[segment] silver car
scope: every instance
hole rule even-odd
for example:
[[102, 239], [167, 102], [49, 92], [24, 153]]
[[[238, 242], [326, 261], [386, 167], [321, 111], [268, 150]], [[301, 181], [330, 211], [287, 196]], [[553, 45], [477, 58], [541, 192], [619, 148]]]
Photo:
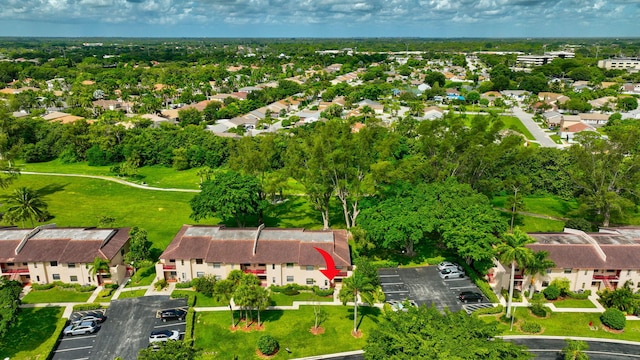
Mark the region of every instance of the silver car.
[[158, 331], [153, 331], [150, 336], [149, 338], [149, 342], [150, 344], [160, 342], [165, 342], [169, 340], [179, 340], [180, 335], [178, 330], [160, 330]]
[[100, 326], [94, 321], [85, 321], [80, 323], [67, 326], [63, 331], [63, 335], [84, 335], [93, 333], [98, 330]]
[[438, 264], [437, 267], [438, 270], [441, 271], [445, 269], [460, 269], [460, 267], [458, 264], [447, 261], [445, 261]]
[[440, 277], [444, 279], [455, 278], [463, 278], [465, 275], [464, 271], [461, 270], [456, 268], [447, 268], [439, 272]]

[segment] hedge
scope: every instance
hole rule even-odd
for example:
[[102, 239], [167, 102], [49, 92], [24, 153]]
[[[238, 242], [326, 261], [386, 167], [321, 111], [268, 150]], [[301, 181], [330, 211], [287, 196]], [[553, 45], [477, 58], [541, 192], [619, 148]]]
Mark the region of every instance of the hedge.
[[622, 330], [626, 325], [626, 318], [624, 314], [621, 310], [614, 308], [608, 308], [600, 317], [600, 319], [603, 324], [613, 329], [618, 330]]
[[195, 312], [193, 308], [194, 307], [189, 307], [185, 319], [186, 324], [185, 326], [184, 343], [188, 345], [188, 346], [192, 346], [193, 342], [193, 336], [195, 321]]
[[313, 289], [314, 294], [321, 297], [325, 297], [328, 296], [333, 295], [334, 291], [332, 288], [324, 290], [320, 289], [318, 286], [314, 286]]
[[482, 308], [474, 311], [472, 314], [479, 315], [485, 315], [498, 314], [503, 312], [504, 310], [504, 306], [500, 304], [500, 305], [494, 307], [488, 308]]
[[101, 309], [102, 307], [103, 306], [99, 303], [84, 303], [82, 304], [78, 304], [73, 306], [73, 310], [76, 311], [81, 311], [92, 310]]
[[525, 321], [520, 327], [523, 332], [530, 333], [539, 333], [542, 329], [541, 325], [537, 323], [533, 322]]
[[74, 289], [79, 292], [90, 292], [94, 291], [97, 287], [92, 285], [84, 285], [76, 284], [64, 283], [60, 281], [54, 281], [53, 283], [43, 284], [35, 284], [37, 283], [32, 284], [32, 290], [48, 290], [57, 287], [67, 289]]
[[535, 315], [539, 317], [546, 317], [547, 313], [547, 309], [541, 304], [538, 303], [531, 305], [529, 308], [531, 312]]
[[591, 290], [585, 290], [584, 292], [580, 293], [570, 291], [566, 293], [566, 296], [571, 298], [574, 299], [588, 299], [588, 298], [591, 294]]
[[184, 298], [188, 299], [187, 300], [187, 306], [192, 307], [196, 305], [196, 302], [197, 298], [195, 293], [193, 294], [185, 294], [183, 293], [181, 294], [173, 296], [175, 295], [170, 296], [175, 299]]
[[178, 289], [185, 289], [192, 288], [192, 282], [190, 281], [186, 282], [180, 282], [175, 284], [175, 288]]
[[458, 262], [464, 269], [466, 273], [476, 286], [481, 290], [484, 295], [490, 302], [494, 303], [498, 303], [499, 299], [487, 281], [480, 277], [475, 270], [470, 267], [469, 265], [464, 262]]

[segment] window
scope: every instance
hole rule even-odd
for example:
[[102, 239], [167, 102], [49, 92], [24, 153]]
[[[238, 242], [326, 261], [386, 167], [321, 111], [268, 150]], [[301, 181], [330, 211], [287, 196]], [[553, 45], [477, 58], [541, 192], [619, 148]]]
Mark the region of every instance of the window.
[[27, 266], [29, 264], [27, 262], [23, 262], [22, 264], [23, 266]]
[[312, 278], [307, 278], [306, 280], [306, 284], [309, 285], [313, 285], [314, 283], [314, 279]]
[[589, 270], [585, 270], [584, 273], [584, 275], [587, 275], [588, 271]]
[[599, 283], [597, 282], [592, 282], [591, 285], [593, 287], [598, 287], [599, 285]]
[[293, 268], [294, 264], [292, 263], [286, 263], [286, 268]]
[[582, 284], [581, 288], [584, 289], [585, 287], [585, 283], [582, 283]]
[[[276, 283], [276, 277], [272, 277], [272, 283]], [[640, 286], [640, 281], [639, 284]]]
[[307, 265], [306, 268], [307, 271], [312, 271], [314, 270], [314, 266], [312, 265]]
[[565, 274], [569, 274], [572, 273], [572, 269], [568, 268], [565, 268], [564, 271]]
[[541, 285], [543, 286], [541, 287], [545, 287], [549, 286], [549, 282], [547, 281], [543, 281]]
[[266, 264], [262, 263], [264, 264], [258, 264], [259, 267], [266, 267]]
[[92, 280], [90, 276], [87, 278], [87, 282], [90, 283], [92, 282]]
[[55, 267], [58, 265], [57, 261], [51, 261], [50, 264], [50, 266]]
[[203, 259], [197, 259], [195, 260], [196, 264], [203, 264]]
[[[39, 274], [38, 276], [37, 274], [36, 279], [39, 283], [40, 279]], [[640, 286], [640, 283], [639, 284]]]
[[631, 270], [627, 270], [627, 276], [630, 276], [631, 274]]
[[14, 263], [12, 262], [5, 264], [8, 266], [14, 266]]
[[[214, 269], [219, 269], [221, 266], [221, 264], [219, 263], [214, 263], [213, 266]], [[232, 267], [233, 269], [233, 264]]]
[[124, 248], [123, 249], [122, 248], [120, 252], [121, 256], [124, 256], [125, 252]]
[[222, 276], [220, 275], [216, 275], [215, 278], [217, 280], [222, 280]]
[[287, 282], [293, 282], [294, 280], [294, 276], [287, 276], [286, 279]]
[[551, 273], [551, 269], [550, 268], [546, 270], [546, 273], [549, 274]]
[[181, 260], [181, 265], [184, 266], [184, 260]]
[[72, 282], [76, 282], [78, 281], [78, 277], [74, 275], [70, 276], [70, 281]]
[[325, 287], [328, 286], [328, 280], [324, 280], [324, 285]]
[[52, 274], [53, 281], [54, 280], [60, 280], [60, 274]]
[[68, 263], [68, 268], [74, 268], [76, 267], [75, 263]]
[[204, 277], [204, 272], [197, 272], [196, 275], [197, 278], [201, 278]]
[[275, 264], [272, 264], [272, 269], [275, 270]]
[[34, 262], [34, 268], [37, 268], [37, 263]]
[[171, 263], [175, 263], [175, 259], [169, 259], [170, 264]]

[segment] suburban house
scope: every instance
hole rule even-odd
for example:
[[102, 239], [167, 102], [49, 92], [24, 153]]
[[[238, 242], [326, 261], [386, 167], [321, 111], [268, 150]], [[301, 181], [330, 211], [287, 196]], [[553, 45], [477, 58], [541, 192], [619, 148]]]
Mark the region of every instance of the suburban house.
[[575, 134], [584, 131], [596, 131], [594, 127], [583, 122], [579, 115], [568, 115], [564, 114], [562, 118], [558, 131], [558, 135], [564, 140], [572, 144], [574, 141]]
[[[125, 228], [115, 229], [79, 228], [57, 228], [54, 223], [31, 229], [5, 228], [0, 229], [0, 276], [26, 283], [36, 283], [43, 284], [59, 281], [67, 283], [92, 284], [99, 285], [105, 283], [121, 284], [128, 272], [123, 257], [128, 248], [129, 230]], [[91, 265], [96, 257], [109, 261], [109, 272], [103, 272], [94, 278], [91, 273]]]
[[[555, 267], [547, 270], [544, 276], [536, 275], [534, 287], [538, 290], [544, 289], [556, 278], [568, 278], [571, 283], [570, 287], [571, 291], [587, 290], [598, 291], [606, 288], [613, 289], [623, 285], [626, 281], [631, 280], [636, 288], [640, 286], [640, 227], [623, 227], [621, 228], [606, 228], [594, 233], [586, 233], [582, 231], [566, 228], [560, 233], [529, 233], [537, 242], [526, 246], [535, 251], [547, 251], [549, 259], [555, 262]], [[510, 268], [508, 264], [497, 264], [489, 278], [495, 289], [508, 288], [509, 284]], [[515, 276], [515, 288], [527, 290], [531, 279], [530, 275], [523, 275], [522, 269], [516, 269]]]
[[198, 226], [184, 225], [160, 257], [160, 261], [156, 265], [156, 275], [158, 280], [177, 281], [183, 282], [207, 275], [212, 275], [219, 279], [225, 278], [233, 270], [241, 270], [246, 273], [253, 273], [261, 279], [263, 286], [292, 284], [311, 285], [327, 288], [333, 286], [320, 270], [328, 268], [325, 260], [315, 248], [322, 249], [331, 255], [339, 272], [333, 282], [340, 282], [351, 274], [351, 260], [346, 230], [312, 231], [300, 229], [252, 228], [226, 228], [222, 226]]

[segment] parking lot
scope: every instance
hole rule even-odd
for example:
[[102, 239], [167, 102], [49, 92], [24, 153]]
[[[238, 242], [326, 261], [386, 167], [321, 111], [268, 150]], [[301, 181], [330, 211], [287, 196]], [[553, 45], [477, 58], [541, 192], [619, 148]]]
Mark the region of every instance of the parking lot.
[[468, 277], [442, 280], [435, 265], [426, 267], [412, 268], [399, 268], [379, 269], [379, 275], [380, 281], [387, 300], [395, 300], [400, 301], [408, 299], [413, 300], [419, 305], [425, 304], [429, 306], [433, 305], [442, 312], [446, 308], [454, 312], [464, 309], [467, 313], [479, 308], [492, 306], [485, 297], [480, 303], [464, 304], [457, 299], [458, 294], [463, 291], [468, 291], [481, 292]]
[[107, 319], [102, 325], [100, 330], [91, 335], [73, 336], [63, 336], [54, 352], [52, 360], [112, 360], [117, 357], [127, 360], [135, 360], [139, 350], [147, 347], [150, 333], [155, 330], [179, 330], [182, 339], [185, 329], [185, 322], [176, 320], [164, 322], [159, 318], [158, 311], [167, 309], [178, 308], [186, 310], [186, 299], [177, 299], [171, 300], [166, 296], [149, 296], [137, 298], [114, 300], [106, 311]]

